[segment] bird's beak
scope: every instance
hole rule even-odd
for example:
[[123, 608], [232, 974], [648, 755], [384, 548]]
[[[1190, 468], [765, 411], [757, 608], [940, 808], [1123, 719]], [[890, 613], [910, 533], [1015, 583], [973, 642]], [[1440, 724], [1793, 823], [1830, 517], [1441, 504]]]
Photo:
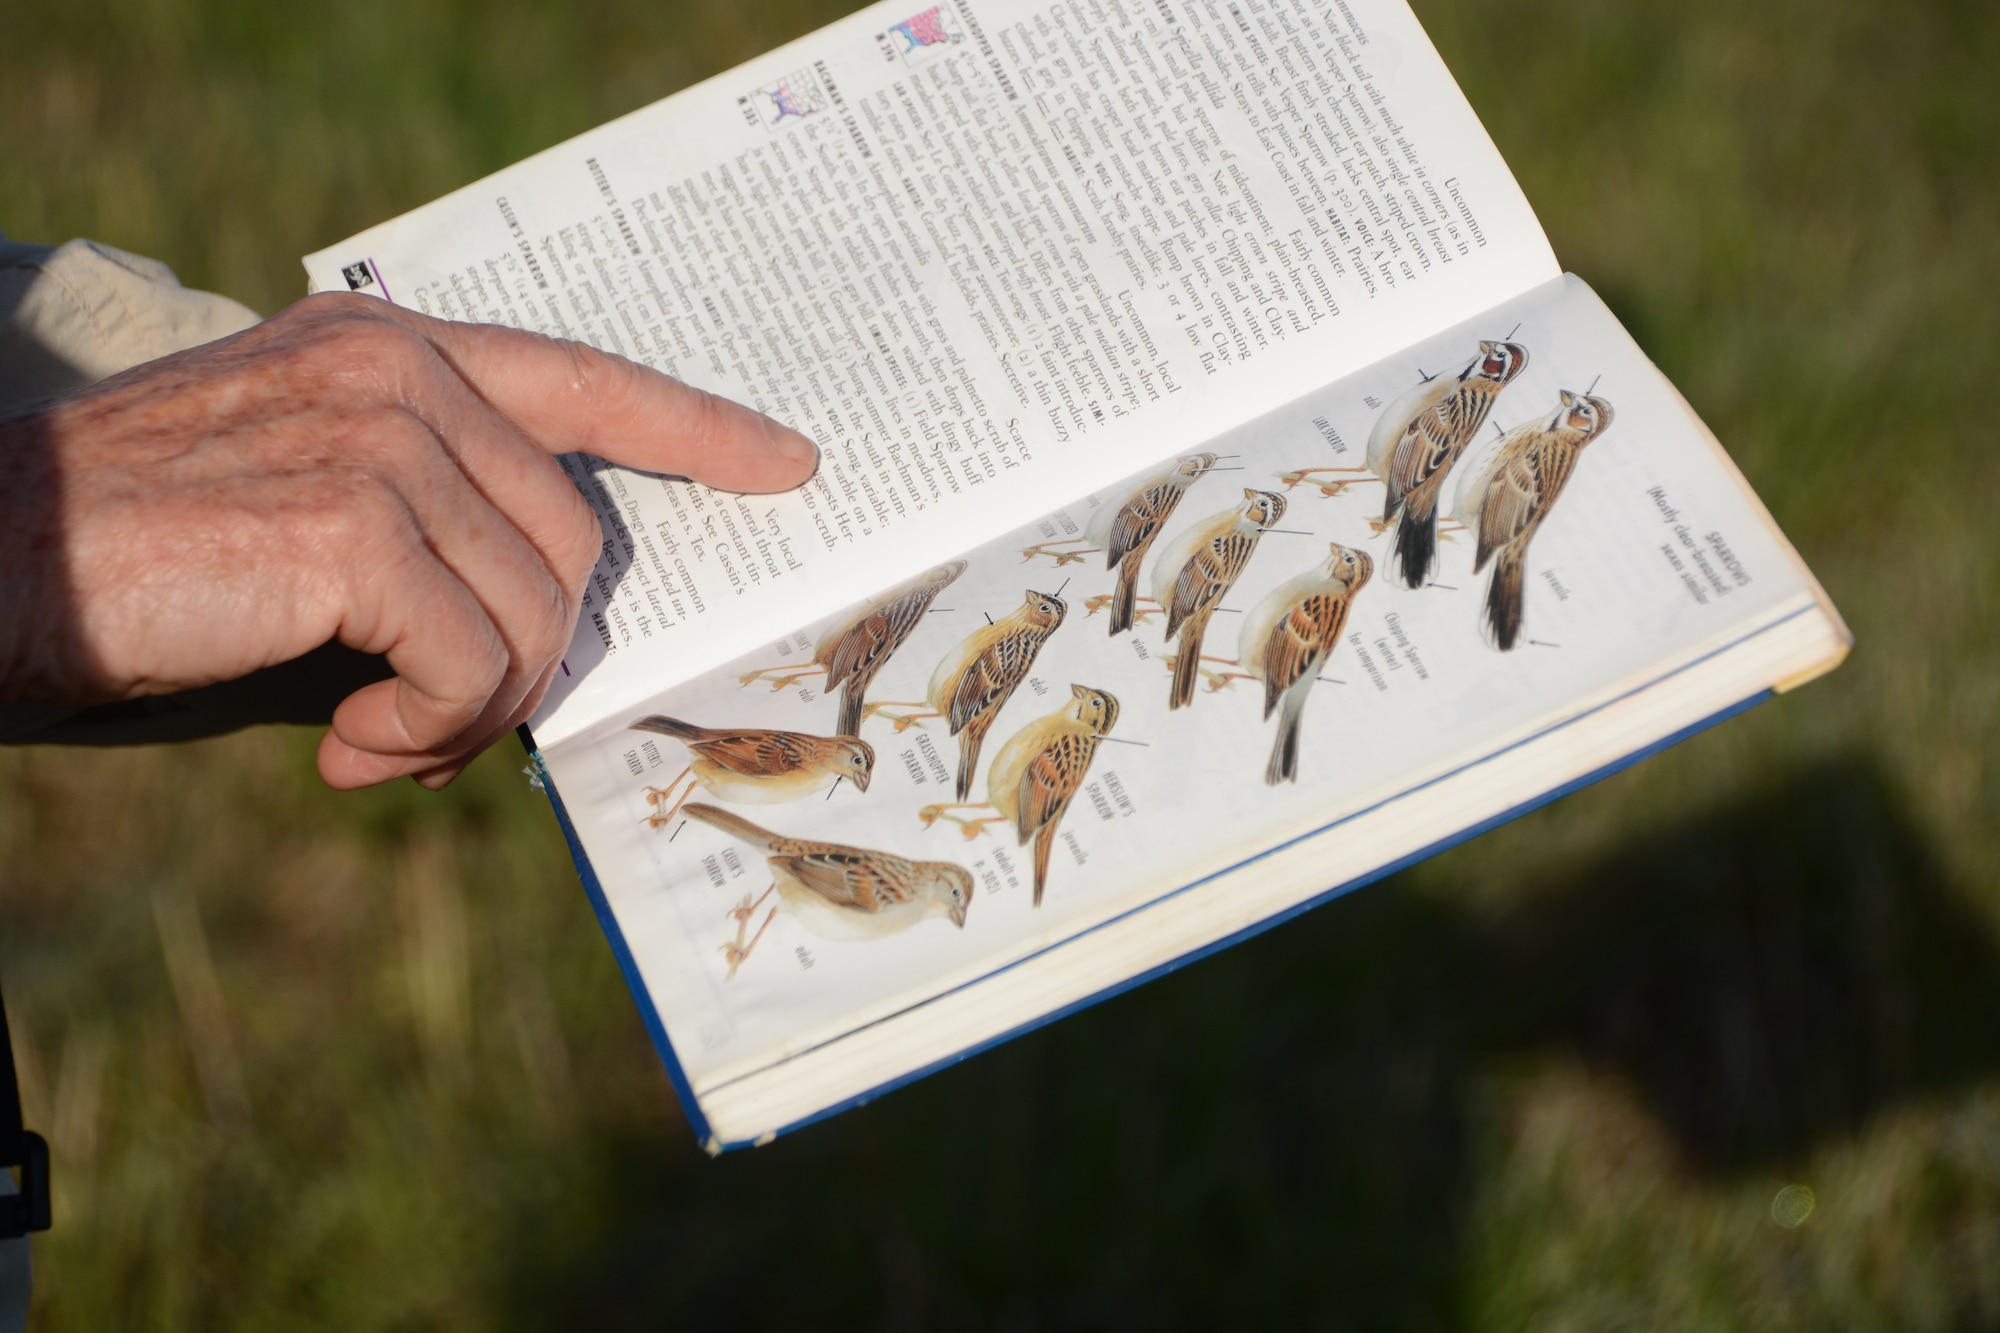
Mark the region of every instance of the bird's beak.
[[868, 789], [872, 778], [872, 770], [864, 768], [856, 772], [851, 776], [851, 780], [858, 790], [865, 793]]
[[962, 929], [965, 925], [966, 915], [966, 905], [962, 902], [951, 904], [948, 914], [955, 927]]

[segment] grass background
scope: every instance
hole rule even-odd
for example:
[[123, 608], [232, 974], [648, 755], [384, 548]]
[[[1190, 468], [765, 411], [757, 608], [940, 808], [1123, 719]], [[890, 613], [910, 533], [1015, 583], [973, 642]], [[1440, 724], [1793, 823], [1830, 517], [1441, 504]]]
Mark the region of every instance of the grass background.
[[[516, 748], [491, 754], [450, 792], [326, 793], [311, 775], [311, 736], [275, 731], [136, 753], [0, 752], [0, 948], [30, 1117], [55, 1144], [58, 1227], [37, 1241], [37, 1329], [1105, 1327], [1953, 1329], [2000, 1326], [2000, 698], [1992, 383], [2000, 345], [2000, 11], [1985, 0], [1544, 1], [1501, 12], [1468, 0], [1418, 0], [1418, 11], [1544, 218], [1562, 260], [1597, 286], [1723, 439], [1849, 617], [1861, 645], [1843, 671], [1592, 789], [1240, 948], [765, 1150], [712, 1163], [696, 1152]], [[102, 238], [269, 312], [301, 292], [298, 256], [834, 18], [838, 2], [360, 0], [298, 8], [247, 0], [0, 0], [0, 228], [22, 239]], [[1782, 1228], [1771, 1203], [1787, 1183], [1815, 1191], [1812, 1216]]]

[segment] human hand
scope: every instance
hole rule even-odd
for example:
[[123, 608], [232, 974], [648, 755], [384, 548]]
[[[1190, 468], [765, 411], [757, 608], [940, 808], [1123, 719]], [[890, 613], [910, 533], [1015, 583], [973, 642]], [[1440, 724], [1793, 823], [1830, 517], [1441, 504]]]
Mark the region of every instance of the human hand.
[[442, 322], [371, 299], [333, 293], [308, 298], [244, 333], [149, 363], [0, 425], [0, 696], [80, 705], [188, 690], [290, 660], [330, 640], [385, 657], [396, 676], [354, 692], [337, 707], [317, 759], [324, 780], [351, 789], [406, 775], [439, 788], [538, 705], [568, 644], [603, 537], [596, 517], [552, 457], [574, 451], [743, 493], [790, 489], [811, 477], [818, 453], [807, 438], [754, 412], [612, 355], [513, 329]]

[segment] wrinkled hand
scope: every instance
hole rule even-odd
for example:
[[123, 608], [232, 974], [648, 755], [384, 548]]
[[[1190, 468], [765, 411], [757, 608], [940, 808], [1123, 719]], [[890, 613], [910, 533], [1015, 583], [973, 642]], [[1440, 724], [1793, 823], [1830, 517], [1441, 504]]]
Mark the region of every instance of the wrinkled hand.
[[397, 675], [353, 693], [337, 708], [317, 759], [328, 784], [350, 789], [406, 775], [437, 788], [535, 708], [566, 649], [602, 538], [597, 519], [551, 456], [575, 451], [736, 491], [786, 490], [811, 476], [818, 454], [808, 439], [746, 409], [617, 357], [516, 330], [439, 322], [368, 298], [322, 294], [244, 333], [139, 367], [0, 427], [0, 696], [86, 704], [191, 689], [289, 660], [330, 640], [385, 657]]

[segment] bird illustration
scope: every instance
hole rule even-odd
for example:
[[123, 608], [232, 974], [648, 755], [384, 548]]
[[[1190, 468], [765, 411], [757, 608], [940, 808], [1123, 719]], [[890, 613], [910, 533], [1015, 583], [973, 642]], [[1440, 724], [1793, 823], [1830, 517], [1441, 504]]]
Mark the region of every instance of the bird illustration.
[[1247, 616], [1241, 632], [1239, 658], [1244, 669], [1265, 684], [1264, 719], [1279, 711], [1280, 719], [1264, 780], [1271, 785], [1297, 780], [1300, 726], [1304, 705], [1328, 656], [1339, 643], [1355, 598], [1372, 576], [1373, 564], [1368, 554], [1332, 542], [1326, 563], [1276, 586]]
[[1035, 840], [1033, 904], [1040, 907], [1044, 896], [1050, 850], [1067, 806], [1081, 785], [1101, 741], [1114, 727], [1120, 710], [1117, 698], [1104, 690], [1072, 684], [1072, 699], [1056, 712], [1029, 724], [1004, 744], [988, 773], [988, 805], [999, 813], [987, 819], [962, 819], [945, 813], [951, 806], [926, 806], [919, 814], [928, 826], [941, 816], [962, 824], [969, 836], [976, 836], [981, 824], [1003, 822], [1014, 825], [1020, 845]]
[[1453, 514], [1476, 534], [1475, 575], [1494, 562], [1485, 605], [1485, 627], [1494, 645], [1502, 651], [1511, 650], [1518, 640], [1524, 616], [1524, 572], [1527, 547], [1564, 489], [1586, 445], [1610, 428], [1615, 415], [1611, 403], [1602, 397], [1561, 390], [1557, 409], [1547, 418], [1526, 423], [1505, 435], [1482, 466], [1460, 485]]
[[1434, 567], [1437, 541], [1436, 514], [1444, 478], [1475, 437], [1500, 390], [1518, 376], [1529, 360], [1526, 347], [1510, 341], [1481, 341], [1479, 354], [1457, 376], [1437, 376], [1424, 381], [1384, 409], [1369, 437], [1366, 455], [1367, 465], [1387, 486], [1381, 526], [1396, 524], [1395, 548], [1402, 580], [1412, 589], [1424, 588]]
[[1108, 632], [1114, 637], [1132, 627], [1141, 565], [1149, 548], [1179, 504], [1188, 487], [1215, 466], [1218, 456], [1210, 451], [1182, 455], [1170, 465], [1140, 481], [1120, 504], [1099, 506], [1086, 529], [1089, 540], [1106, 552], [1106, 570], [1117, 569], [1117, 580]]
[[842, 692], [836, 735], [858, 736], [863, 717], [865, 693], [877, 674], [920, 623], [938, 594], [964, 573], [967, 562], [954, 560], [929, 569], [860, 606], [853, 614], [824, 633], [818, 641], [812, 662], [798, 667], [776, 668], [747, 674], [739, 679], [745, 686], [760, 678], [772, 678], [774, 688], [782, 688], [805, 675], [825, 671], [827, 692], [840, 687]]
[[1209, 617], [1243, 572], [1264, 530], [1278, 522], [1287, 510], [1286, 500], [1277, 493], [1245, 488], [1240, 504], [1204, 519], [1174, 537], [1154, 566], [1154, 597], [1169, 610], [1165, 638], [1179, 640], [1170, 695], [1170, 710], [1186, 707], [1192, 700], [1199, 667], [1201, 645]]
[[[656, 812], [645, 821], [656, 830], [665, 826], [698, 785], [720, 799], [742, 803], [765, 804], [796, 800], [826, 788], [845, 778], [865, 793], [871, 779], [875, 756], [869, 743], [852, 736], [821, 737], [792, 731], [704, 727], [662, 715], [651, 715], [631, 724], [630, 729], [665, 735], [685, 744], [690, 752], [690, 765], [663, 787], [646, 787], [645, 796]], [[683, 778], [691, 779], [670, 807], [666, 803]]]
[[[775, 834], [730, 812], [701, 802], [684, 806], [687, 817], [711, 825], [764, 852], [773, 878], [772, 886], [753, 902], [748, 896], [728, 914], [739, 923], [737, 940], [723, 947], [731, 978], [750, 954], [781, 907], [821, 938], [844, 941], [878, 938], [904, 931], [924, 920], [941, 915], [963, 929], [974, 886], [971, 873], [953, 862], [913, 861], [891, 853]], [[743, 940], [747, 922], [774, 892], [779, 898], [753, 936]]]
[[950, 733], [959, 738], [960, 758], [955, 787], [957, 799], [964, 801], [972, 790], [983, 740], [999, 712], [1032, 667], [1042, 645], [1063, 621], [1067, 604], [1057, 596], [1028, 590], [1021, 605], [1008, 615], [980, 628], [955, 647], [939, 664], [931, 678], [926, 699], [930, 710], [947, 721]]

